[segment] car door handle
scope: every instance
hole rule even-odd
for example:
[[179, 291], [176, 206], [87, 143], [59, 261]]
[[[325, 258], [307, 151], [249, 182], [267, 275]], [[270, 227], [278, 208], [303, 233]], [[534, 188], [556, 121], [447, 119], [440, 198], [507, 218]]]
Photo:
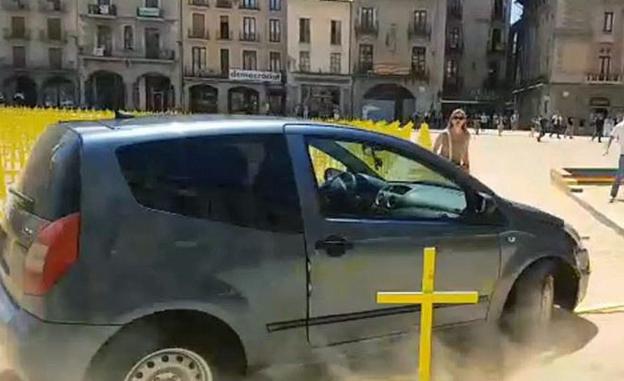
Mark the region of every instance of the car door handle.
[[339, 257], [345, 255], [348, 250], [353, 250], [354, 244], [341, 237], [335, 236], [330, 236], [324, 240], [316, 242], [315, 247], [316, 250], [324, 250], [331, 257]]

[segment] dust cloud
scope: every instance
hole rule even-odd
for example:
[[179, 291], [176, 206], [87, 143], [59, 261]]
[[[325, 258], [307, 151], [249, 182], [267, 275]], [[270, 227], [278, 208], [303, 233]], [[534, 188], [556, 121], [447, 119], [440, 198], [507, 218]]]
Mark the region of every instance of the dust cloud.
[[[567, 312], [558, 311], [553, 324], [549, 329], [530, 341], [513, 341], [497, 327], [463, 327], [434, 332], [433, 381], [550, 381], [557, 378], [579, 381], [602, 380], [611, 380], [616, 378], [606, 376], [605, 370], [586, 358], [577, 359], [568, 356], [583, 349], [598, 334], [598, 327], [588, 320]], [[338, 351], [326, 353], [318, 360], [325, 365], [302, 368], [272, 368], [250, 378], [256, 381], [417, 381], [418, 338], [416, 334], [395, 345], [391, 350], [379, 350], [358, 360], [350, 359], [342, 355]], [[600, 360], [599, 356], [592, 361]]]

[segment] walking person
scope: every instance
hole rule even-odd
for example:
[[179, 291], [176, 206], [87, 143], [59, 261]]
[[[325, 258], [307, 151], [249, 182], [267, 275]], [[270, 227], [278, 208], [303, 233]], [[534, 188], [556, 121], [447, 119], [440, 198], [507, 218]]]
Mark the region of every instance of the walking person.
[[546, 135], [548, 129], [549, 121], [545, 116], [540, 116], [539, 119], [539, 133], [537, 138], [537, 142], [541, 142], [542, 138]]
[[479, 126], [483, 129], [487, 129], [488, 127], [488, 116], [484, 113], [482, 113], [481, 116], [481, 126]]
[[611, 133], [617, 123], [615, 119], [616, 118], [608, 117], [605, 119], [604, 134], [605, 136], [610, 137], [611, 135]]
[[560, 117], [558, 113], [554, 113], [551, 119], [551, 129], [549, 137], [551, 137], [552, 138], [554, 134], [556, 134], [558, 139], [561, 139], [560, 134], [561, 125], [561, 121]]
[[470, 170], [469, 150], [470, 134], [467, 127], [467, 119], [466, 114], [462, 109], [457, 109], [451, 113], [447, 127], [437, 138], [434, 145], [433, 152], [449, 160], [469, 172]]
[[476, 136], [480, 134], [481, 124], [481, 117], [477, 114], [475, 114], [473, 118], [473, 125], [475, 132]]
[[595, 128], [593, 136], [592, 134], [591, 142], [592, 140], [593, 142], [596, 137], [598, 138], [598, 142], [601, 143], [601, 140], [604, 133], [605, 118], [605, 114], [599, 113], [596, 118], [595, 123]]
[[498, 116], [497, 119], [497, 124], [496, 124], [498, 132], [498, 136], [502, 136], [503, 131], [505, 127], [505, 118], [501, 116]]
[[566, 129], [564, 133], [564, 138], [568, 138], [572, 139], [574, 138], [575, 128], [574, 123], [575, 125], [575, 121], [573, 117], [568, 117], [567, 120]]
[[610, 202], [613, 203], [618, 195], [619, 189], [621, 183], [624, 178], [624, 120], [615, 126], [610, 135], [609, 139], [604, 155], [608, 155], [610, 147], [614, 140], [617, 140], [620, 146], [620, 153], [618, 167], [615, 180], [611, 190], [610, 198]]

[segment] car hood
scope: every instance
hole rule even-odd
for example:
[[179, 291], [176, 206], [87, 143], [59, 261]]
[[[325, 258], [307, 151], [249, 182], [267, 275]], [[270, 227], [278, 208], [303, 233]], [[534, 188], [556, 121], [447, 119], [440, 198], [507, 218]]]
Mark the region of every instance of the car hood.
[[517, 213], [523, 215], [523, 219], [529, 219], [540, 222], [559, 227], [564, 227], [564, 221], [560, 218], [536, 208], [525, 204], [520, 203], [507, 200], [512, 209]]

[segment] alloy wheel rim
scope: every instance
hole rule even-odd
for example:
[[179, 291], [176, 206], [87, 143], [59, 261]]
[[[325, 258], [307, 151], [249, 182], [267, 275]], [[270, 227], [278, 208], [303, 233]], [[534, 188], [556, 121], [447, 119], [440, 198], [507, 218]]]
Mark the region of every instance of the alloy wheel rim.
[[539, 318], [541, 323], [547, 323], [551, 320], [552, 316], [552, 310], [554, 303], [554, 278], [550, 275], [545, 278], [542, 288], [540, 304], [540, 314]]
[[154, 352], [146, 356], [138, 362], [126, 376], [123, 381], [213, 381], [213, 376], [210, 368], [206, 361], [198, 354], [189, 350], [180, 348], [169, 348]]

